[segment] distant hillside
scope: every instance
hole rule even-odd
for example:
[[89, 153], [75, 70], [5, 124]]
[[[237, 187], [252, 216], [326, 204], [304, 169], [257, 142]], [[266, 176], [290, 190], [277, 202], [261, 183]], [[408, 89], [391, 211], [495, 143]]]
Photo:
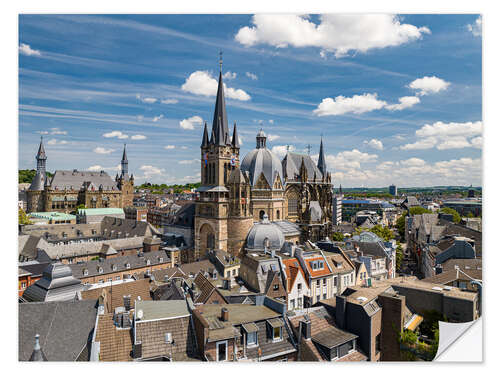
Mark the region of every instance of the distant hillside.
[[[23, 170], [19, 170], [18, 173], [18, 183], [31, 183], [36, 173], [36, 169], [27, 170], [29, 169], [25, 169]], [[48, 172], [46, 172], [47, 176], [52, 177], [53, 175], [52, 173]]]

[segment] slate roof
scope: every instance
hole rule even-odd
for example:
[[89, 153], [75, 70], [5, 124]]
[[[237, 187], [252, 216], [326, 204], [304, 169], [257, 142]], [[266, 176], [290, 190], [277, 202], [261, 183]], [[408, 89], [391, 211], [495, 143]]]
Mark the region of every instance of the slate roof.
[[104, 298], [104, 305], [107, 312], [113, 312], [116, 307], [124, 306], [123, 296], [130, 295], [131, 306], [134, 306], [134, 302], [139, 296], [141, 300], [151, 300], [149, 280], [145, 279], [144, 280], [125, 282], [106, 287], [89, 289], [81, 292], [81, 298], [84, 300], [92, 299], [91, 300], [99, 299], [102, 295]]
[[20, 361], [28, 361], [33, 351], [35, 334], [39, 334], [41, 348], [49, 361], [75, 361], [79, 357], [84, 360], [88, 360], [88, 349], [87, 345], [91, 338], [91, 333], [94, 328], [97, 314], [97, 300], [87, 300], [83, 301], [66, 301], [31, 303], [19, 303], [19, 335], [18, 340]]
[[170, 282], [172, 283], [159, 285], [153, 292], [153, 300], [159, 300], [163, 301], [170, 300], [182, 300], [185, 298], [182, 289], [178, 286], [176, 282]]
[[97, 328], [95, 338], [95, 342], [100, 342], [100, 347], [99, 360], [107, 362], [110, 361], [119, 361], [123, 362], [128, 361], [132, 361], [133, 339], [133, 329], [127, 329], [117, 328], [114, 323], [113, 317], [114, 313], [107, 313], [98, 316]]
[[482, 259], [478, 258], [474, 258], [476, 259], [450, 259], [443, 263], [442, 264], [443, 271], [454, 270], [455, 265], [461, 267], [459, 268], [465, 272], [469, 270], [481, 270], [482, 268]]
[[214, 268], [214, 265], [208, 260], [200, 260], [202, 261], [188, 263], [180, 265], [179, 268], [186, 276], [193, 275], [193, 277], [197, 275], [200, 271], [203, 272], [208, 272], [209, 270]]
[[[71, 269], [73, 276], [79, 279], [94, 276], [105, 275], [111, 273], [123, 271], [128, 271], [132, 272], [134, 269], [141, 268], [148, 266], [147, 262], [150, 262], [149, 266], [162, 265], [166, 267], [170, 264], [170, 260], [166, 252], [162, 250], [150, 252], [141, 253], [141, 256], [137, 255], [127, 255], [97, 260], [91, 260], [87, 262], [70, 264], [69, 266]], [[127, 268], [126, 264], [130, 264], [130, 268]], [[84, 273], [86, 269], [87, 274]]]
[[295, 179], [295, 176], [300, 176], [300, 168], [303, 160], [307, 173], [308, 181], [314, 181], [314, 174], [316, 174], [316, 180], [321, 180], [323, 177], [323, 175], [310, 156], [310, 155], [301, 154], [292, 152], [288, 152], [282, 162], [283, 175], [287, 175], [287, 179]]
[[[428, 277], [422, 280], [426, 282], [438, 284], [447, 284], [457, 280], [482, 280], [482, 270], [470, 269], [472, 270], [466, 270], [460, 269], [465, 273], [459, 272], [457, 277], [457, 270], [448, 270], [434, 276]], [[469, 277], [465, 276], [468, 275]]]
[[[186, 301], [141, 301], [136, 303], [136, 311], [141, 309], [144, 315], [143, 319], [136, 321], [135, 327], [136, 329], [135, 337], [136, 341], [142, 342], [142, 359], [153, 358], [163, 356], [170, 358], [171, 352], [174, 361], [200, 360], [197, 350], [196, 343], [196, 337], [191, 319], [191, 315], [187, 307]], [[165, 344], [165, 333], [172, 333], [172, 335], [175, 345]]]
[[246, 248], [252, 250], [264, 250], [264, 240], [267, 238], [269, 242], [268, 250], [280, 250], [283, 246], [285, 239], [283, 234], [279, 226], [268, 220], [265, 214], [264, 217], [260, 222], [254, 224], [250, 230], [247, 235], [246, 242]]
[[251, 186], [255, 186], [262, 173], [271, 190], [278, 175], [283, 186], [284, 184], [283, 173], [280, 159], [270, 150], [265, 147], [261, 148], [257, 148], [249, 152], [245, 157], [240, 166], [242, 172], [248, 172], [249, 174]]
[[218, 291], [217, 287], [212, 284], [203, 274], [201, 271], [195, 276], [194, 283], [198, 290], [199, 294], [194, 298], [193, 302], [196, 303], [202, 303], [202, 304], [206, 303], [208, 299], [213, 293], [217, 293], [221, 296], [223, 300], [225, 300], [224, 296]]
[[89, 171], [67, 170], [56, 170], [51, 182], [51, 189], [64, 190], [79, 190], [83, 187], [85, 182], [89, 182], [95, 186], [96, 190], [102, 185], [104, 191], [119, 190], [115, 181], [104, 171], [97, 172]]
[[53, 263], [47, 265], [42, 274], [42, 277], [24, 291], [23, 298], [27, 301], [31, 302], [54, 301], [61, 301], [72, 300], [76, 298], [77, 294], [82, 288], [81, 282], [72, 275], [71, 270], [68, 265], [60, 263]]

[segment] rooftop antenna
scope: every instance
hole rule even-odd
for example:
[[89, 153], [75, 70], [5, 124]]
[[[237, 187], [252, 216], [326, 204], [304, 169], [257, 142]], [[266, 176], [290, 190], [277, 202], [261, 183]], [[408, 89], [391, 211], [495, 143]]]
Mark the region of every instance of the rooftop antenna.
[[219, 58], [220, 72], [222, 72], [222, 67], [223, 61], [222, 57], [223, 53], [221, 49], [219, 53]]

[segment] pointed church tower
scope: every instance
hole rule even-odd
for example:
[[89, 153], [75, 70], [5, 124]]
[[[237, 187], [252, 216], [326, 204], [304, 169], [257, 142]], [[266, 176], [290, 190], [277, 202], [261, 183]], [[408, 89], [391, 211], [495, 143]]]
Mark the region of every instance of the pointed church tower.
[[229, 215], [228, 199], [229, 195], [229, 176], [234, 169], [239, 166], [239, 146], [237, 130], [235, 125], [232, 139], [229, 133], [226, 107], [225, 102], [222, 68], [222, 55], [219, 61], [220, 66], [218, 86], [214, 111], [210, 140], [208, 140], [208, 127], [204, 127], [201, 145], [201, 185], [199, 189], [200, 197], [196, 204], [195, 223], [195, 260], [205, 258], [208, 250], [213, 249], [227, 250], [227, 242], [228, 236], [227, 219]]
[[126, 207], [133, 206], [134, 185], [134, 181], [133, 176], [129, 177], [128, 172], [128, 162], [126, 150], [126, 143], [124, 146], [121, 163], [121, 173], [117, 180], [117, 185], [119, 189], [122, 193], [121, 202], [121, 206], [122, 208]]
[[35, 342], [33, 351], [30, 357], [29, 361], [47, 361], [47, 359], [41, 348], [39, 340], [39, 334], [35, 334]]
[[128, 161], [126, 153], [126, 144], [124, 144], [123, 155], [122, 154], [121, 167], [121, 174], [122, 178], [128, 178]]
[[322, 173], [324, 178], [326, 177], [327, 171], [326, 162], [324, 153], [323, 142], [321, 137], [320, 149], [317, 167], [321, 172]]
[[28, 189], [27, 198], [27, 213], [45, 211], [45, 196], [44, 189], [46, 185], [47, 181], [46, 168], [46, 162], [47, 158], [43, 143], [43, 136], [41, 138], [39, 146], [38, 151], [35, 157], [37, 164], [36, 173]]

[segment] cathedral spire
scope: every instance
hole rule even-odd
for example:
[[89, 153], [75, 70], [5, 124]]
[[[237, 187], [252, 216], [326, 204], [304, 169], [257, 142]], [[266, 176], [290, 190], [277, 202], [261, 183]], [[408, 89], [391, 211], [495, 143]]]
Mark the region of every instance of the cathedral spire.
[[121, 162], [122, 176], [128, 175], [128, 162], [126, 152], [126, 144], [124, 144], [124, 146], [122, 158]]
[[212, 131], [215, 136], [214, 143], [217, 145], [225, 145], [226, 140], [229, 139], [228, 134], [229, 134], [228, 127], [227, 115], [226, 110], [224, 92], [224, 87], [222, 75], [222, 57], [219, 62], [220, 66], [219, 78], [217, 94], [212, 127]]
[[47, 159], [45, 151], [43, 144], [43, 137], [42, 135], [40, 142], [38, 151], [36, 156], [37, 164], [37, 171], [44, 172], [45, 172], [46, 166], [46, 161]]
[[205, 121], [204, 127], [204, 131], [202, 141], [201, 147], [203, 148], [208, 146], [209, 145], [208, 132], [207, 128], [207, 124]]
[[239, 138], [237, 131], [237, 126], [235, 121], [234, 124], [233, 134], [232, 141], [232, 145], [234, 148], [238, 148], [240, 147]]
[[320, 149], [317, 167], [322, 172], [323, 176], [326, 176], [327, 169], [326, 164], [324, 152], [323, 143], [323, 142], [321, 137]]

